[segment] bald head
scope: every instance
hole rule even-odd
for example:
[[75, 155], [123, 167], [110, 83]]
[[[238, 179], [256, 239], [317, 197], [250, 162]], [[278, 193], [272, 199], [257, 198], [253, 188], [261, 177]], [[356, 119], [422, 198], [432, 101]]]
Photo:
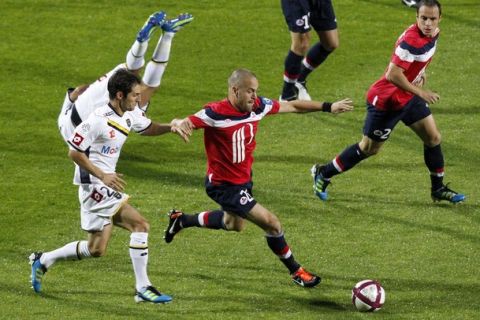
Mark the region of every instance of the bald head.
[[256, 75], [252, 72], [246, 69], [236, 69], [238, 70], [234, 70], [228, 79], [228, 84], [229, 88], [234, 87], [240, 88], [244, 85], [245, 81], [252, 79], [250, 78], [255, 78], [256, 80]]

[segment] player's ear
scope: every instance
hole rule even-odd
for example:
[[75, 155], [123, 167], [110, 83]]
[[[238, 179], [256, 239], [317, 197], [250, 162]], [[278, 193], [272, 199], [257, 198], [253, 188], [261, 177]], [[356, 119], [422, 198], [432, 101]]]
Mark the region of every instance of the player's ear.
[[124, 97], [124, 95], [122, 91], [118, 91], [116, 94], [116, 98], [119, 100], [122, 100]]

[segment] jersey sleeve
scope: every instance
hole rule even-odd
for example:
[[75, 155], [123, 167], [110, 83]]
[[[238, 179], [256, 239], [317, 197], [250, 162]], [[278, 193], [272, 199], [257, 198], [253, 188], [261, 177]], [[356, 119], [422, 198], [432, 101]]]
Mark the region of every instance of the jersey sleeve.
[[101, 133], [101, 127], [102, 121], [105, 121], [103, 117], [99, 117], [99, 116], [92, 113], [88, 118], [77, 126], [74, 131], [71, 137], [67, 141], [71, 150], [77, 150], [75, 151], [85, 152], [90, 147], [93, 142]]
[[137, 107], [135, 107], [135, 108], [132, 112], [131, 110], [132, 120], [132, 128], [135, 132], [140, 133], [144, 131], [149, 127], [151, 126], [152, 122], [146, 115], [144, 111]]
[[207, 109], [203, 109], [192, 115], [188, 116], [188, 118], [193, 124], [195, 128], [200, 129], [198, 128], [203, 128], [213, 126], [213, 121], [207, 114]]
[[279, 112], [280, 105], [278, 101], [263, 97], [258, 97], [257, 99], [258, 109], [263, 111], [262, 113], [265, 115], [271, 115], [275, 114]]

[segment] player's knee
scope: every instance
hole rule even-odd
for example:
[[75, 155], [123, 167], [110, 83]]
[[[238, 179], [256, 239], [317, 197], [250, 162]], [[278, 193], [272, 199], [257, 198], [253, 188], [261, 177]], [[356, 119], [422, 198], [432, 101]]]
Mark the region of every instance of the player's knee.
[[243, 219], [233, 219], [225, 223], [225, 229], [229, 231], [241, 232], [242, 231], [245, 229], [245, 224]]
[[429, 140], [426, 144], [430, 147], [433, 147], [439, 145], [441, 142], [441, 134], [438, 132], [435, 134], [428, 138], [430, 139]]
[[339, 42], [337, 39], [336, 41], [332, 41], [328, 43], [324, 44], [322, 44], [325, 50], [329, 51], [330, 53], [332, 52], [339, 47]]
[[133, 231], [136, 232], [143, 232], [148, 233], [150, 229], [150, 225], [148, 221], [146, 219], [142, 218], [134, 224]]
[[91, 256], [95, 258], [103, 257], [106, 253], [106, 247], [94, 247], [90, 248], [89, 246], [89, 251]]
[[292, 43], [292, 45], [291, 50], [296, 54], [301, 56], [305, 56], [310, 46], [310, 42], [305, 40], [306, 41], [302, 40], [303, 41], [299, 41]]

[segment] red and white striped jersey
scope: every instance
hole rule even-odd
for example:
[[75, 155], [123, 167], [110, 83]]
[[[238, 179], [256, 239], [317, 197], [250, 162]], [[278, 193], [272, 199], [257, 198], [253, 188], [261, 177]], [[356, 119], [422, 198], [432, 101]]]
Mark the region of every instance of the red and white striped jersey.
[[250, 113], [240, 112], [233, 107], [230, 102], [226, 99], [220, 101], [208, 103], [202, 110], [188, 117], [196, 128], [204, 128], [204, 143], [208, 161], [207, 176], [212, 184], [230, 183], [231, 184], [243, 184], [251, 181], [251, 169], [253, 161], [253, 154], [256, 145], [255, 136], [257, 129], [258, 122], [264, 117], [268, 115], [277, 113], [280, 107], [279, 102], [262, 97], [258, 97]]
[[[415, 23], [409, 27], [398, 39], [395, 46], [395, 50], [390, 61], [404, 70], [404, 74], [410, 82], [414, 82], [422, 76], [431, 60], [435, 52], [439, 33], [434, 37], [428, 37], [423, 34]], [[367, 102], [382, 110], [397, 110], [402, 109], [413, 96], [413, 94], [399, 88], [387, 80], [384, 74], [381, 78], [372, 85], [367, 93]]]

